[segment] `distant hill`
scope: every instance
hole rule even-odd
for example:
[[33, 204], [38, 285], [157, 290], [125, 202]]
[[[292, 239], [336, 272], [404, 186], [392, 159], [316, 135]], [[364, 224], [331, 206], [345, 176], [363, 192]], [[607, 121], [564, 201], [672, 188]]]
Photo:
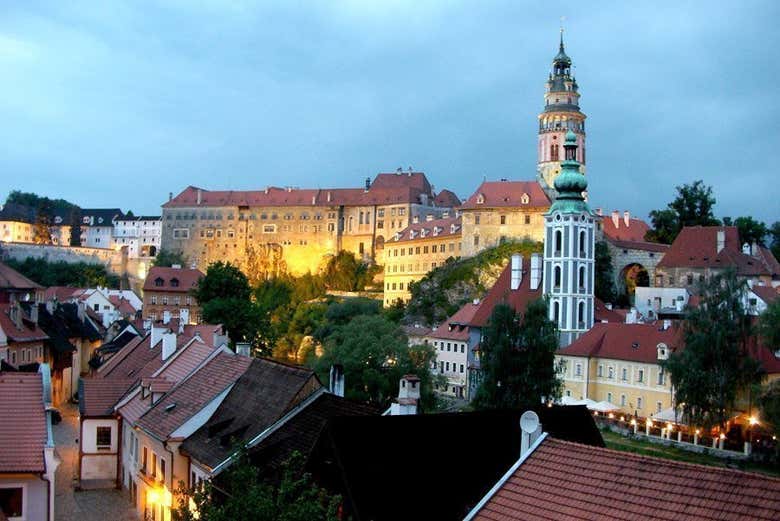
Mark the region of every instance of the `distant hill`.
[[522, 253], [527, 263], [532, 253], [542, 253], [543, 243], [526, 240], [521, 242], [509, 242], [484, 250], [475, 256], [456, 260], [451, 258], [443, 265], [434, 269], [418, 282], [411, 285], [411, 298], [406, 308], [406, 314], [402, 322], [409, 324], [418, 323], [429, 326], [440, 323], [455, 312], [464, 304], [476, 298], [481, 298], [493, 285], [514, 253]]

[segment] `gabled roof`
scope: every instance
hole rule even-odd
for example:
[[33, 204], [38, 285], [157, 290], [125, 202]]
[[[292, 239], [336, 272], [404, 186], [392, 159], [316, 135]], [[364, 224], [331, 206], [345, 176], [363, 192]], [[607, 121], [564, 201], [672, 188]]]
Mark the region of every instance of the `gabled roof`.
[[462, 234], [461, 218], [459, 216], [420, 222], [416, 224], [411, 224], [406, 228], [396, 234], [391, 240], [387, 241], [387, 245], [392, 245], [413, 240], [431, 240], [433, 241], [453, 237], [460, 238]]
[[780, 298], [780, 290], [777, 288], [769, 286], [762, 286], [754, 285], [751, 289], [751, 291], [764, 301], [767, 305], [770, 304], [779, 298]]
[[314, 392], [322, 387], [316, 375], [311, 369], [285, 364], [268, 359], [256, 358], [241, 376], [209, 420], [197, 431], [184, 442], [183, 448], [189, 455], [200, 463], [213, 468], [228, 458], [234, 449], [234, 441], [247, 442], [251, 440]]
[[38, 304], [38, 323], [40, 327], [49, 338], [49, 345], [55, 350], [59, 352], [75, 351], [75, 346], [70, 343], [70, 339], [86, 339], [92, 341], [100, 340], [101, 336], [89, 321], [81, 321], [78, 315], [77, 304], [67, 303], [63, 304], [57, 304], [52, 313], [49, 312], [45, 304]]
[[625, 322], [625, 316], [617, 311], [610, 309], [608, 309], [604, 302], [597, 298], [594, 298], [594, 318], [595, 322], [612, 322], [621, 323]]
[[447, 189], [443, 189], [434, 197], [434, 202], [437, 207], [451, 208], [455, 208], [461, 206], [461, 202], [457, 195], [453, 192]]
[[134, 315], [136, 312], [136, 310], [130, 302], [130, 301], [124, 298], [117, 295], [109, 295], [108, 298], [111, 303], [120, 314], [124, 316], [130, 315]]
[[601, 323], [595, 323], [593, 327], [569, 345], [559, 350], [558, 354], [568, 356], [592, 357], [648, 363], [657, 363], [658, 359], [657, 346], [662, 343], [666, 345], [669, 350], [673, 351], [683, 346], [682, 333], [681, 329], [675, 326], [664, 329], [660, 323], [651, 324]]
[[44, 448], [47, 441], [47, 424], [44, 401], [42, 375], [37, 373], [0, 372], [0, 425], [0, 473], [31, 472], [45, 472]]
[[517, 290], [511, 290], [511, 261], [507, 265], [493, 286], [477, 305], [472, 318], [467, 325], [485, 328], [496, 305], [501, 304], [509, 305], [518, 312], [524, 313], [529, 303], [543, 296], [541, 279], [536, 290], [530, 288], [530, 263], [530, 259], [524, 259], [524, 268], [521, 282]]
[[6, 203], [0, 206], [0, 221], [17, 222], [32, 224], [36, 222], [37, 211], [34, 207], [16, 203]]
[[[187, 293], [196, 286], [198, 282], [204, 275], [200, 270], [185, 268], [159, 267], [155, 266], [150, 269], [146, 277], [143, 288], [144, 291], [161, 291]], [[174, 280], [178, 282], [178, 285], [174, 285]], [[158, 286], [158, 280], [162, 282]]]
[[104, 378], [128, 378], [136, 380], [154, 373], [162, 364], [162, 342], [158, 341], [155, 346], [151, 346], [151, 334], [145, 336], [132, 339], [104, 364], [98, 370], [97, 377]]
[[94, 417], [109, 416], [113, 415], [113, 409], [115, 404], [133, 387], [134, 379], [118, 377], [114, 378], [86, 378], [82, 377], [79, 381], [79, 410], [81, 415], [85, 417]]
[[25, 311], [20, 305], [18, 309], [21, 318], [19, 327], [11, 318], [11, 314], [14, 304], [0, 303], [0, 328], [11, 341], [20, 343], [25, 342], [37, 342], [45, 340], [49, 338], [37, 323], [33, 322], [26, 316]]
[[[474, 193], [462, 204], [461, 209], [465, 210], [497, 208], [547, 208], [552, 203], [537, 181], [484, 181]], [[524, 204], [524, 195], [528, 196], [528, 202]]]
[[43, 287], [2, 262], [0, 262], [0, 290], [6, 290], [21, 291], [42, 289]]
[[473, 301], [465, 304], [454, 314], [441, 324], [431, 331], [430, 335], [432, 338], [450, 340], [467, 341], [469, 337], [469, 329], [468, 325], [473, 321], [474, 316], [479, 309], [479, 304], [474, 304]]
[[[657, 266], [659, 268], [735, 268], [738, 275], [749, 276], [753, 275], [776, 276], [780, 275], [780, 265], [768, 249], [764, 248], [759, 248], [757, 257], [742, 253], [737, 227], [731, 226], [695, 226], [683, 228]], [[718, 232], [723, 232], [725, 240], [722, 251], [717, 252], [717, 243]]]
[[87, 292], [87, 288], [79, 288], [67, 286], [52, 286], [45, 289], [44, 296], [44, 300], [56, 300], [60, 302], [66, 302], [72, 299], [77, 299]]
[[82, 220], [80, 224], [83, 226], [99, 226], [108, 227], [113, 226], [113, 221], [120, 218], [125, 217], [120, 208], [106, 208], [104, 209], [82, 209], [80, 213]]
[[138, 426], [159, 440], [166, 440], [175, 430], [200, 411], [211, 401], [233, 384], [244, 372], [249, 366], [252, 359], [248, 357], [228, 353], [223, 351], [216, 355], [198, 370], [197, 374], [185, 380], [160, 400], [136, 422]]
[[644, 241], [638, 241], [618, 240], [607, 238], [615, 247], [625, 249], [647, 251], [657, 253], [661, 253], [665, 252], [669, 249], [669, 245]]
[[[345, 513], [357, 520], [440, 519], [461, 519], [474, 506], [517, 459], [520, 452], [520, 411], [482, 411], [478, 412], [399, 416], [352, 416], [338, 417], [328, 421], [309, 459], [310, 469], [322, 486], [342, 494], [345, 504]], [[544, 430], [563, 438], [603, 446], [603, 441], [591, 415], [584, 406], [576, 407], [539, 407], [538, 413]], [[464, 440], [472, 440], [476, 446], [464, 448]]]
[[780, 519], [780, 479], [772, 477], [716, 467], [686, 463], [575, 443], [547, 437], [525, 459], [476, 514], [474, 519], [499, 521], [547, 519], [590, 519], [661, 520], [700, 519], [741, 520], [745, 519], [768, 520]]
[[602, 226], [602, 230], [606, 238], [613, 240], [636, 242], [645, 242], [645, 234], [651, 229], [645, 221], [629, 216], [627, 224], [625, 214], [605, 214], [601, 220]]

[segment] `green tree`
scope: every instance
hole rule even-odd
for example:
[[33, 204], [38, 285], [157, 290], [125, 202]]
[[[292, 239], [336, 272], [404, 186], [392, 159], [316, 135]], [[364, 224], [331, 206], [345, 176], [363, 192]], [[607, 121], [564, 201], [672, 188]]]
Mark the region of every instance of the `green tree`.
[[204, 277], [200, 279], [192, 292], [202, 309], [203, 318], [206, 322], [223, 325], [226, 329], [229, 337], [233, 344], [244, 341], [255, 343], [258, 329], [258, 311], [251, 299], [251, 290], [247, 278], [240, 269], [228, 262], [219, 261], [210, 265]]
[[68, 216], [70, 227], [70, 246], [79, 247], [81, 246], [81, 226], [82, 216], [81, 211], [77, 206], [69, 210], [67, 214]]
[[713, 226], [721, 223], [714, 216], [714, 206], [716, 202], [710, 186], [706, 186], [700, 179], [690, 184], [686, 184], [676, 187], [677, 195], [675, 199], [667, 205], [667, 209], [650, 211], [650, 215], [653, 227], [646, 235], [647, 240], [669, 244], [676, 238], [682, 228], [688, 226]]
[[[228, 492], [218, 491], [208, 480], [194, 490], [187, 489], [181, 481], [177, 492], [178, 504], [171, 512], [173, 521], [337, 521], [341, 497], [337, 495], [331, 495], [313, 482], [312, 476], [304, 471], [304, 457], [297, 451], [283, 464], [280, 483], [276, 484], [262, 480], [256, 468], [252, 466], [243, 449], [232, 465], [221, 477], [226, 485]], [[222, 500], [214, 501], [217, 493]]]
[[342, 250], [335, 256], [329, 259], [323, 271], [323, 279], [327, 287], [332, 290], [349, 291], [362, 291], [367, 286], [371, 284], [375, 275], [382, 269], [377, 265], [372, 265], [358, 259], [353, 253]]
[[780, 434], [780, 380], [774, 380], [765, 390], [759, 398], [759, 403], [761, 411], [761, 422], [770, 425], [776, 434]]
[[759, 333], [765, 345], [769, 347], [773, 352], [780, 351], [780, 299], [776, 299], [774, 302], [770, 303], [764, 313], [760, 316], [759, 323]]
[[152, 263], [153, 266], [160, 267], [170, 267], [174, 265], [178, 265], [184, 267], [187, 265], [187, 258], [180, 252], [161, 249], [159, 250]]
[[702, 284], [700, 289], [701, 301], [697, 308], [688, 308], [683, 328], [684, 348], [673, 353], [662, 365], [669, 373], [675, 392], [675, 402], [682, 405], [684, 414], [689, 419], [689, 425], [719, 426], [724, 427], [739, 393], [760, 382], [763, 376], [760, 365], [750, 354], [748, 344], [752, 331], [749, 316], [745, 315], [742, 299], [746, 286], [743, 281], [738, 280], [734, 272], [730, 271], [714, 277]]
[[421, 409], [428, 410], [435, 408], [436, 401], [433, 391], [434, 385], [443, 384], [442, 378], [431, 374], [430, 369], [435, 362], [436, 354], [430, 345], [408, 346], [406, 337], [398, 326], [377, 313], [377, 315], [358, 315], [344, 325], [336, 328], [327, 338], [323, 347], [323, 355], [316, 361], [315, 368], [322, 378], [326, 379], [331, 366], [335, 364], [342, 364], [345, 376], [345, 394], [347, 398], [386, 408], [397, 395], [400, 378], [407, 374], [416, 374], [421, 380]]
[[609, 249], [605, 241], [598, 241], [595, 246], [595, 286], [594, 290], [595, 296], [604, 302], [610, 303], [614, 303], [616, 298], [614, 280], [614, 270]]
[[23, 262], [11, 259], [5, 261], [8, 265], [25, 276], [45, 287], [56, 286], [85, 287], [92, 287], [101, 286], [111, 288], [119, 288], [120, 279], [117, 275], [108, 272], [105, 266], [98, 264], [88, 264], [83, 262], [69, 263], [62, 261], [50, 262], [44, 259], [27, 257]]
[[780, 221], [776, 221], [770, 226], [768, 233], [771, 239], [771, 245], [770, 247], [772, 252], [775, 257], [780, 260]]
[[37, 208], [33, 234], [33, 242], [37, 244], [41, 244], [45, 245], [52, 244], [52, 209], [51, 202], [47, 199], [41, 201]]
[[475, 397], [475, 406], [479, 408], [519, 408], [524, 409], [538, 407], [541, 402], [558, 398], [563, 384], [558, 375], [558, 366], [555, 362], [555, 353], [558, 347], [558, 331], [556, 325], [548, 319], [547, 301], [539, 299], [529, 304], [524, 317], [509, 306], [501, 303], [495, 307], [485, 331], [481, 346], [480, 360], [482, 373], [482, 382]]
[[747, 243], [750, 244], [757, 244], [762, 246], [766, 246], [766, 240], [769, 230], [765, 223], [755, 220], [753, 217], [748, 216], [744, 217], [739, 217], [735, 219], [734, 224], [737, 227], [741, 244]]

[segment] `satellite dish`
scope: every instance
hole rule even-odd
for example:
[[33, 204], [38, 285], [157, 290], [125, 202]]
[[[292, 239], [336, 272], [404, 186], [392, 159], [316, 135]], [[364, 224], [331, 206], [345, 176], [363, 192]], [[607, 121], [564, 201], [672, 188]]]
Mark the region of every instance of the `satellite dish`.
[[520, 422], [521, 428], [524, 433], [532, 434], [539, 428], [540, 422], [538, 415], [532, 411], [526, 411], [521, 415]]

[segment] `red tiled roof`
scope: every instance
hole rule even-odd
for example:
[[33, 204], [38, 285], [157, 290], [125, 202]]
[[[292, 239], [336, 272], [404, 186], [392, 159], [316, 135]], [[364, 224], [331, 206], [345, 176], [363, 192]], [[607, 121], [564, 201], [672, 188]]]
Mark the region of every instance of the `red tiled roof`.
[[664, 330], [657, 324], [595, 323], [592, 328], [568, 346], [558, 352], [562, 355], [572, 356], [595, 357], [649, 363], [657, 363], [657, 345], [662, 342], [672, 350], [682, 346], [681, 330], [675, 326]]
[[[758, 257], [742, 253], [737, 228], [732, 226], [684, 227], [671, 246], [657, 266], [661, 268], [676, 268], [680, 267], [699, 268], [736, 268], [738, 275], [780, 275], [780, 266], [769, 250], [760, 247]], [[724, 232], [725, 241], [723, 249], [718, 253], [717, 248], [717, 236], [719, 231]]]
[[53, 286], [46, 288], [44, 295], [45, 300], [56, 300], [60, 302], [66, 302], [83, 294], [87, 290], [83, 288], [77, 288], [65, 286]]
[[467, 341], [469, 337], [469, 329], [467, 324], [471, 323], [476, 313], [479, 309], [479, 305], [470, 302], [465, 304], [454, 314], [430, 333], [430, 337], [449, 340]]
[[47, 425], [44, 401], [42, 375], [35, 373], [2, 372], [0, 378], [0, 473], [27, 472], [45, 472], [44, 450], [47, 439]]
[[0, 290], [21, 290], [42, 289], [43, 287], [21, 274], [4, 263], [0, 262]]
[[[164, 267], [152, 267], [148, 273], [144, 283], [143, 291], [159, 291], [187, 293], [195, 287], [200, 278], [204, 277], [203, 273], [196, 269]], [[173, 286], [171, 281], [175, 279], [178, 280], [178, 286]], [[157, 279], [162, 280], [162, 285], [157, 285]]]
[[594, 316], [595, 322], [613, 322], [620, 323], [625, 322], [625, 316], [617, 311], [608, 309], [607, 308], [604, 302], [597, 298], [594, 298]]
[[451, 217], [428, 221], [424, 221], [416, 224], [411, 224], [406, 228], [399, 232], [389, 241], [386, 242], [389, 244], [395, 244], [412, 240], [417, 240], [426, 239], [435, 240], [455, 236], [460, 237], [462, 234], [461, 221], [461, 217]]
[[480, 327], [486, 326], [496, 305], [501, 304], [507, 304], [517, 311], [524, 313], [529, 303], [542, 297], [542, 283], [540, 279], [538, 289], [530, 290], [530, 259], [524, 259], [524, 271], [520, 285], [517, 290], [510, 290], [511, 276], [511, 261], [506, 267], [493, 286], [479, 303], [468, 325]]
[[148, 334], [143, 337], [137, 337], [131, 340], [101, 366], [98, 370], [97, 377], [108, 378], [132, 378], [137, 379], [147, 375], [140, 374], [143, 367], [152, 359], [161, 358], [161, 342], [158, 342], [156, 346], [150, 349], [151, 335]]
[[17, 308], [22, 317], [21, 322], [21, 327], [17, 327], [16, 323], [12, 320], [10, 315], [13, 304], [4, 303], [0, 305], [0, 328], [9, 340], [17, 343], [28, 342], [37, 342], [45, 340], [49, 338], [43, 330], [38, 325], [27, 318], [22, 308]]
[[225, 352], [221, 352], [200, 368], [195, 375], [180, 384], [159, 401], [137, 421], [137, 425], [160, 440], [165, 440], [179, 427], [240, 377], [249, 366], [252, 360], [251, 358]]
[[769, 286], [756, 286], [751, 287], [751, 291], [754, 293], [766, 303], [769, 304], [780, 298], [780, 292], [777, 288]]
[[130, 315], [135, 314], [136, 310], [128, 300], [121, 297], [117, 295], [110, 295], [108, 298], [117, 311], [123, 315]]
[[[462, 204], [461, 209], [496, 208], [503, 207], [520, 208], [524, 207], [531, 208], [545, 208], [550, 206], [550, 200], [537, 181], [484, 181], [476, 191]], [[529, 201], [526, 205], [522, 203], [522, 197], [526, 193]], [[477, 203], [480, 195], [484, 198], [484, 203]]]
[[115, 405], [132, 387], [135, 380], [131, 378], [81, 378], [79, 382], [79, 406], [80, 414], [85, 417], [108, 416], [113, 415], [113, 409]]
[[455, 193], [447, 189], [443, 189], [438, 193], [434, 199], [434, 202], [437, 207], [443, 207], [454, 208], [460, 206], [461, 202]]
[[206, 324], [202, 323], [195, 325], [189, 324], [184, 326], [183, 333], [184, 336], [194, 337], [196, 334], [208, 345], [212, 347], [220, 347], [216, 345], [216, 337], [222, 335], [222, 325]]
[[478, 512], [474, 519], [499, 521], [549, 519], [593, 519], [658, 520], [677, 521], [681, 519], [756, 520], [780, 520], [780, 479], [768, 476], [709, 466], [686, 463], [575, 443], [546, 437]]
[[649, 229], [647, 223], [640, 219], [629, 217], [627, 222], [624, 214], [617, 213], [617, 215], [611, 214], [604, 214], [602, 221], [602, 229], [605, 236], [610, 239], [615, 240], [637, 242], [645, 242], [645, 235]]
[[614, 246], [619, 248], [655, 252], [665, 252], [669, 249], [669, 245], [664, 244], [640, 241], [615, 240], [607, 238]]

